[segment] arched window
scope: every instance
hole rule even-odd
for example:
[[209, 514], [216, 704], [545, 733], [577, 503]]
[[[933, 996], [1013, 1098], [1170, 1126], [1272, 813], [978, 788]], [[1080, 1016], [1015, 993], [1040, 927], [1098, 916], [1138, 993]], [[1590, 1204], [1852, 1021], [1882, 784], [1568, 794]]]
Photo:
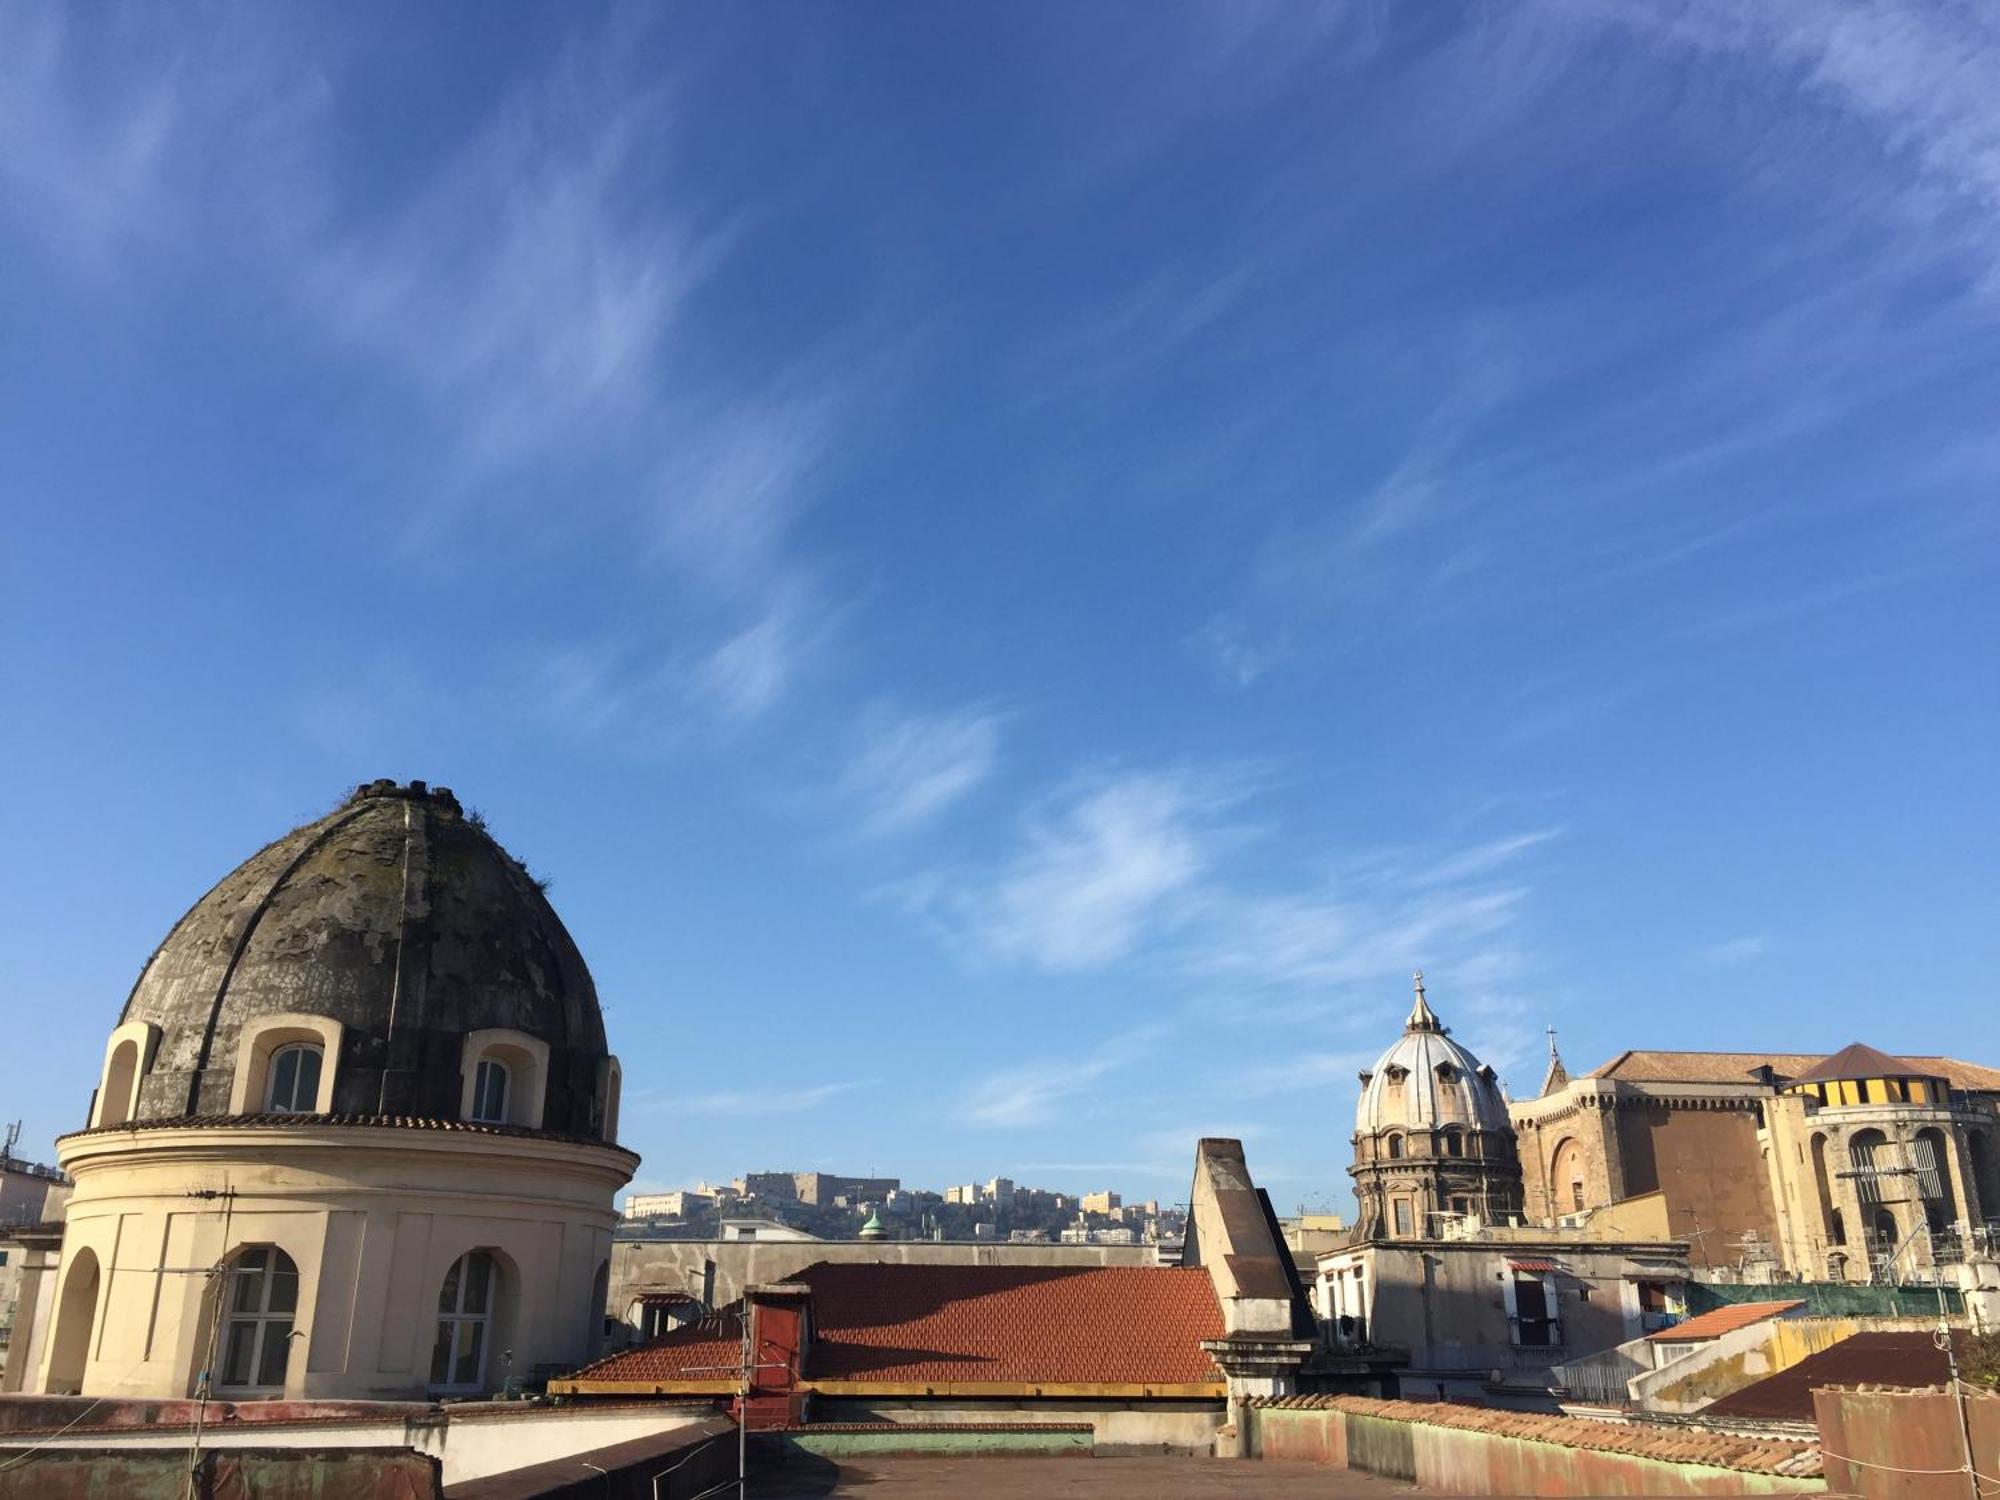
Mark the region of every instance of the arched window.
[[284, 1046], [274, 1052], [268, 1065], [265, 1109], [277, 1113], [311, 1113], [317, 1108], [323, 1051], [317, 1043], [296, 1043]]
[[438, 1320], [430, 1377], [431, 1387], [442, 1390], [476, 1390], [484, 1387], [487, 1335], [494, 1301], [496, 1269], [492, 1254], [477, 1249], [459, 1258], [446, 1274], [438, 1299]]
[[1583, 1212], [1589, 1203], [1589, 1195], [1581, 1145], [1575, 1138], [1565, 1138], [1557, 1147], [1551, 1162], [1551, 1188], [1554, 1212], [1558, 1215]]
[[1877, 1158], [1887, 1143], [1882, 1131], [1870, 1128], [1857, 1132], [1850, 1141], [1849, 1152], [1852, 1171], [1856, 1181], [1859, 1201], [1865, 1205], [1883, 1202], [1885, 1194], [1878, 1173], [1891, 1163]]
[[1455, 1130], [1448, 1130], [1443, 1133], [1442, 1147], [1444, 1156], [1457, 1157], [1463, 1155], [1463, 1145], [1462, 1138], [1459, 1132]]
[[130, 1116], [129, 1103], [134, 1087], [138, 1070], [138, 1044], [128, 1039], [115, 1044], [105, 1074], [101, 1092], [100, 1125], [123, 1124]]
[[1401, 1159], [1404, 1154], [1404, 1140], [1400, 1134], [1391, 1134], [1387, 1139], [1387, 1154], [1390, 1159]]
[[1926, 1127], [1918, 1132], [1911, 1148], [1917, 1188], [1927, 1224], [1934, 1235], [1948, 1233], [1957, 1215], [1947, 1158], [1948, 1146], [1942, 1131], [1934, 1127]]
[[56, 1316], [55, 1331], [47, 1368], [46, 1391], [51, 1394], [79, 1394], [89, 1361], [99, 1290], [98, 1258], [88, 1246], [77, 1250], [65, 1269]]
[[487, 1057], [478, 1062], [474, 1083], [471, 1118], [479, 1122], [503, 1124], [508, 1122], [507, 1112], [510, 1075], [505, 1063]]
[[1830, 1232], [1832, 1244], [1844, 1247], [1847, 1243], [1844, 1215], [1840, 1209], [1836, 1208], [1830, 1212]]
[[[461, 1118], [538, 1130], [543, 1128], [550, 1060], [548, 1043], [525, 1033], [504, 1029], [485, 1029], [468, 1032], [463, 1043], [461, 1067]], [[566, 1127], [581, 1133], [590, 1129], [589, 1101], [572, 1095], [564, 1101], [574, 1112]]]
[[227, 1317], [218, 1384], [224, 1390], [236, 1393], [282, 1393], [298, 1296], [298, 1273], [293, 1260], [276, 1246], [255, 1246], [244, 1250], [225, 1272], [223, 1295], [226, 1299]]

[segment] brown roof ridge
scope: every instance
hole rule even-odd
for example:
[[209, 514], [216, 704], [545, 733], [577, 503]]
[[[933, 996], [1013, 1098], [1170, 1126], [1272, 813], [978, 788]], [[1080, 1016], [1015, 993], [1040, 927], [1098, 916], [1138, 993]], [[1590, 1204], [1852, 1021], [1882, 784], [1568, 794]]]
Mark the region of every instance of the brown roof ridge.
[[1856, 1040], [1795, 1077], [1792, 1082], [1814, 1082], [1822, 1080], [1927, 1076], [1907, 1059], [1887, 1054]]

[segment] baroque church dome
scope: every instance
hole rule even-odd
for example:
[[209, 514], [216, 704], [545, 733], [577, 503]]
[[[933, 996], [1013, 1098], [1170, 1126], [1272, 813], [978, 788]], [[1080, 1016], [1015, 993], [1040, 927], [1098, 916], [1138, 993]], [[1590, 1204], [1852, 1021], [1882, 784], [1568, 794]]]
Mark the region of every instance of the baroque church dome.
[[1399, 1127], [1423, 1132], [1457, 1124], [1471, 1130], [1505, 1132], [1512, 1128], [1495, 1072], [1455, 1040], [1428, 1005], [1420, 973], [1416, 975], [1414, 1004], [1402, 1035], [1361, 1078], [1363, 1086], [1356, 1113], [1356, 1134], [1368, 1136]]
[[534, 878], [444, 789], [382, 780], [358, 787], [339, 808], [267, 845], [219, 882], [175, 925], [141, 972], [123, 1010], [120, 1029], [148, 1037], [148, 1066], [111, 1122], [139, 1124], [257, 1112], [261, 1101], [236, 1098], [239, 1046], [278, 1016], [319, 1023], [336, 1044], [325, 1060], [326, 1092], [314, 1112], [343, 1118], [461, 1120], [467, 1038], [504, 1035], [518, 1054], [536, 1058], [538, 1106], [524, 1124], [540, 1133], [594, 1137], [606, 1130], [608, 1050], [595, 986], [579, 951]]

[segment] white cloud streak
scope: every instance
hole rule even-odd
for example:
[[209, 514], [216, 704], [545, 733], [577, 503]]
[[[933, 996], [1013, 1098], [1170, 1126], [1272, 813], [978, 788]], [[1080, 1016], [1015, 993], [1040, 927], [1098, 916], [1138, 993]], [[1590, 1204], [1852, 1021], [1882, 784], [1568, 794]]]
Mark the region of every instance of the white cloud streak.
[[1762, 957], [1769, 947], [1767, 938], [1759, 933], [1739, 936], [1707, 946], [1700, 951], [1699, 956], [1702, 962], [1711, 967], [1722, 968], [1739, 967], [1753, 962]]
[[935, 820], [990, 778], [998, 762], [1002, 716], [991, 708], [975, 707], [949, 713], [893, 715], [878, 711], [863, 724], [859, 743], [841, 777], [838, 792], [860, 808], [863, 835], [878, 838], [911, 833]]
[[986, 954], [1056, 973], [1092, 970], [1121, 958], [1177, 922], [1177, 903], [1197, 888], [1226, 834], [1220, 819], [1246, 792], [1239, 778], [1182, 770], [1116, 773], [1088, 778], [1058, 797], [1052, 806], [1028, 823], [1024, 850], [994, 876], [965, 890], [947, 916]]
[[756, 1091], [727, 1091], [682, 1098], [665, 1095], [650, 1097], [644, 1102], [647, 1108], [668, 1109], [687, 1114], [734, 1116], [767, 1116], [805, 1113], [844, 1094], [876, 1085], [880, 1080], [862, 1079], [786, 1090]]
[[1037, 1061], [993, 1072], [972, 1085], [959, 1116], [971, 1124], [1004, 1128], [1015, 1128], [1045, 1124], [1056, 1118], [1063, 1107], [1092, 1090], [1110, 1075], [1141, 1059], [1162, 1035], [1162, 1027], [1145, 1026], [1120, 1034], [1084, 1058]]

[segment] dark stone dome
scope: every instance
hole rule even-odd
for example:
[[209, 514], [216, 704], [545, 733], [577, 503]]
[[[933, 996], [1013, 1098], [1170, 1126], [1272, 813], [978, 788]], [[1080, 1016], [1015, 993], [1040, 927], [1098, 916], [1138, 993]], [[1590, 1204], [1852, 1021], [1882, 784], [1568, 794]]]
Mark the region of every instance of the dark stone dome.
[[594, 1135], [600, 1127], [599, 1078], [607, 1047], [595, 986], [580, 953], [534, 878], [441, 788], [379, 781], [360, 787], [339, 809], [267, 845], [217, 884], [178, 922], [141, 972], [120, 1019], [161, 1027], [158, 1050], [139, 1092], [136, 1121], [226, 1115], [244, 1023], [277, 1013], [302, 1013], [342, 1023], [332, 1114], [455, 1119], [460, 1113], [462, 1048], [467, 1033], [493, 1027], [524, 1033], [550, 1047], [542, 1129], [555, 1134]]

